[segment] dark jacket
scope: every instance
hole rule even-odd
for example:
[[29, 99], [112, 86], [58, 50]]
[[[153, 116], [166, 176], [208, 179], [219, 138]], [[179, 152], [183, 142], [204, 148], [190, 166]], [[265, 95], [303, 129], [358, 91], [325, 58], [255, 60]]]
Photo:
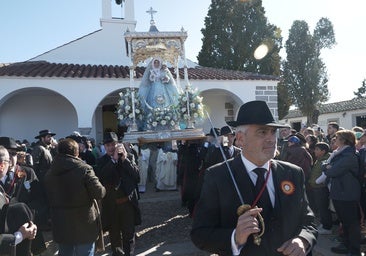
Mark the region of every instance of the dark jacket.
[[33, 169], [27, 166], [20, 166], [18, 165], [14, 168], [16, 169], [13, 180], [8, 179], [6, 183], [3, 187], [5, 192], [8, 193], [9, 198], [11, 202], [20, 202], [24, 203], [34, 211], [35, 215], [35, 221], [37, 224], [39, 220], [44, 217], [45, 211], [47, 210], [46, 205], [46, 199], [44, 195], [41, 190], [41, 186], [39, 181]]
[[308, 180], [310, 174], [313, 161], [312, 157], [305, 147], [304, 147], [299, 144], [295, 144], [293, 145], [288, 147], [287, 150], [287, 154], [286, 159], [283, 160], [286, 161], [296, 165], [302, 168], [304, 172], [305, 176], [305, 179]]
[[[20, 226], [30, 221], [33, 221], [33, 214], [31, 210], [26, 204], [22, 203], [15, 203], [17, 202], [3, 205], [0, 211], [0, 255], [12, 255], [14, 251], [14, 247], [11, 245], [14, 245], [15, 239], [14, 233], [19, 230]], [[25, 239], [16, 246], [16, 256], [26, 256], [31, 255], [31, 241], [33, 240]]]
[[58, 154], [55, 158], [50, 170], [45, 177], [45, 182], [51, 209], [51, 215], [53, 226], [53, 234], [56, 242], [66, 244], [77, 244], [90, 243], [96, 240], [98, 235], [97, 216], [97, 212], [93, 205], [93, 199], [102, 199], [106, 193], [105, 189], [99, 181], [98, 177], [94, 173], [93, 168], [85, 163], [79, 158], [69, 155]]
[[107, 192], [105, 197], [102, 202], [102, 214], [103, 230], [110, 230], [110, 225], [114, 225], [112, 221], [116, 207], [117, 200], [125, 200], [128, 196], [126, 203], [130, 203], [134, 206], [135, 212], [135, 224], [137, 225], [141, 223], [141, 217], [138, 202], [139, 197], [138, 194], [137, 185], [140, 181], [140, 177], [138, 168], [136, 164], [128, 158], [122, 163], [120, 159], [117, 163], [114, 163], [109, 155], [106, 154], [98, 159], [96, 168], [98, 177], [99, 177], [102, 183], [106, 188]]
[[[265, 220], [266, 224], [265, 234], [262, 238], [262, 242], [260, 246], [254, 245], [252, 240], [249, 239], [247, 243], [242, 249], [240, 255], [258, 255], [262, 256], [283, 255], [276, 252], [277, 250], [285, 241], [299, 236], [307, 240], [311, 246], [315, 245], [317, 234], [314, 214], [309, 207], [305, 196], [304, 175], [302, 169], [294, 165], [280, 161], [273, 160], [271, 164], [271, 171], [273, 179], [275, 191], [275, 205], [270, 219]], [[232, 255], [231, 244], [231, 235], [236, 226], [238, 218], [237, 213], [237, 209], [241, 204], [228, 171], [226, 164], [222, 163], [207, 170], [204, 181], [201, 196], [196, 206], [191, 235], [193, 243], [200, 249], [221, 255]], [[254, 186], [244, 166], [240, 155], [228, 161], [242, 196], [245, 204], [251, 204], [254, 200]], [[293, 187], [288, 189], [288, 185]]]
[[354, 147], [347, 147], [338, 154], [333, 157], [328, 164], [331, 166], [328, 170], [325, 163], [323, 166], [323, 170], [330, 181], [330, 199], [345, 201], [359, 201], [361, 192], [359, 176], [359, 161]]
[[46, 172], [50, 169], [53, 159], [53, 157], [47, 145], [46, 145], [40, 141], [34, 146], [32, 153], [33, 163], [33, 167], [36, 174], [41, 181], [43, 181], [43, 178]]

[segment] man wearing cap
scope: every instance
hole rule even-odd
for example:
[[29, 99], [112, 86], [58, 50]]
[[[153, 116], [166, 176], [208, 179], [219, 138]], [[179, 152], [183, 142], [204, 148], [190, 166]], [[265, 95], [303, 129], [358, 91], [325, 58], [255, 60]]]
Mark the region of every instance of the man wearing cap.
[[277, 158], [280, 160], [281, 160], [285, 159], [286, 155], [287, 146], [287, 140], [291, 134], [291, 127], [289, 124], [285, 124], [285, 127], [279, 129], [279, 136], [277, 141], [277, 145], [278, 153], [279, 154]]
[[[103, 229], [108, 230], [111, 243], [112, 255], [117, 256], [123, 255], [128, 256], [133, 254], [134, 247], [135, 225], [140, 224], [141, 218], [138, 203], [138, 198], [137, 185], [140, 180], [138, 169], [135, 163], [128, 158], [128, 154], [122, 143], [118, 143], [118, 138], [115, 132], [108, 132], [104, 134], [103, 144], [106, 150], [106, 154], [97, 160], [97, 175], [106, 189], [106, 195], [102, 201], [102, 215]], [[122, 242], [121, 240], [122, 233]]]
[[[222, 255], [250, 255], [254, 256], [291, 255], [310, 255], [316, 241], [317, 233], [314, 215], [309, 206], [305, 195], [304, 174], [301, 168], [292, 164], [273, 159], [276, 149], [276, 129], [284, 126], [275, 123], [271, 112], [266, 103], [262, 101], [252, 101], [241, 105], [236, 121], [227, 122], [229, 126], [236, 127], [236, 137], [238, 144], [242, 149], [242, 154], [221, 164], [207, 170], [200, 198], [196, 206], [191, 235], [193, 243], [201, 249]], [[265, 229], [261, 229], [259, 215], [263, 216]], [[242, 211], [242, 204], [247, 204], [250, 210]], [[263, 235], [258, 239], [257, 235], [264, 231]]]
[[301, 167], [305, 175], [305, 182], [306, 184], [310, 174], [313, 163], [313, 159], [311, 155], [307, 149], [303, 146], [303, 142], [302, 141], [306, 142], [305, 138], [301, 137], [299, 132], [298, 134], [289, 137], [288, 141], [288, 145], [286, 157], [287, 158], [283, 159], [283, 160]]

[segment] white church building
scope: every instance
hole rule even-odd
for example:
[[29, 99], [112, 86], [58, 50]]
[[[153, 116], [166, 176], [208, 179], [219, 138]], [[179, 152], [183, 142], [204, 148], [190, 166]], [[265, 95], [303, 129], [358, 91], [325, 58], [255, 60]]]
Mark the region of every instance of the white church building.
[[[127, 31], [134, 32], [136, 27], [135, 12], [143, 12], [147, 10], [134, 10], [134, 0], [126, 0], [123, 6], [124, 10], [124, 18], [112, 18], [112, 0], [102, 0], [102, 11], [100, 20], [101, 28], [90, 33], [26, 61], [17, 63], [0, 64], [0, 136], [6, 136], [33, 141], [40, 130], [48, 129], [56, 133], [56, 139], [70, 135], [74, 130], [97, 139], [97, 143], [101, 141], [104, 131], [108, 129], [118, 132], [118, 120], [115, 112], [120, 90], [131, 87], [130, 72], [131, 59], [126, 51], [127, 42], [123, 36]], [[234, 71], [203, 67], [187, 60], [188, 79], [193, 87], [197, 87], [203, 98], [203, 102], [210, 114], [214, 126], [221, 127], [225, 125], [225, 120], [233, 120], [239, 108], [243, 103], [253, 100], [263, 100], [267, 102], [275, 117], [278, 118], [277, 107], [277, 88], [278, 78], [274, 76], [249, 73], [241, 71]], [[133, 76], [134, 83], [137, 87], [146, 68], [142, 64], [134, 69]], [[184, 62], [180, 61], [178, 74], [183, 88], [184, 84]], [[208, 132], [210, 125], [207, 119], [202, 125], [204, 132]], [[46, 34], [43, 40], [47, 40]]]

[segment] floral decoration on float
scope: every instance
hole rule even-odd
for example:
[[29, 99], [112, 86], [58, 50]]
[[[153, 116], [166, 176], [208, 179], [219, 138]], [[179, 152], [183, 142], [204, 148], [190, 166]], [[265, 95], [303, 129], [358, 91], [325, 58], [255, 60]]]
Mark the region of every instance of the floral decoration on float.
[[188, 88], [178, 96], [178, 104], [169, 106], [164, 108], [150, 108], [149, 111], [145, 111], [139, 97], [136, 89], [126, 88], [118, 94], [120, 98], [117, 105], [117, 116], [120, 122], [120, 125], [127, 126], [131, 126], [135, 123], [137, 126], [139, 131], [150, 131], [173, 130], [178, 130], [186, 128], [191, 128], [188, 123], [190, 122], [195, 124], [203, 122], [204, 116], [204, 110], [203, 97], [201, 97], [198, 89]]
[[137, 127], [142, 127], [144, 123], [144, 114], [145, 116], [144, 110], [142, 107], [141, 102], [138, 96], [136, 96], [135, 91], [136, 90], [129, 88], [127, 88], [122, 91], [118, 94], [120, 98], [117, 105], [117, 116], [120, 121], [120, 125], [126, 126], [130, 126], [134, 124], [134, 122], [139, 126]]
[[176, 129], [179, 121], [179, 115], [177, 109], [173, 106], [169, 106], [171, 107], [163, 108], [156, 108], [152, 109], [150, 113], [148, 113], [146, 122], [146, 126], [148, 130], [171, 130]]
[[204, 106], [202, 102], [203, 98], [203, 97], [200, 96], [200, 92], [197, 88], [193, 89], [189, 88], [179, 96], [179, 105], [180, 119], [186, 122], [190, 120], [191, 120], [195, 123], [197, 123], [203, 121], [204, 115]]

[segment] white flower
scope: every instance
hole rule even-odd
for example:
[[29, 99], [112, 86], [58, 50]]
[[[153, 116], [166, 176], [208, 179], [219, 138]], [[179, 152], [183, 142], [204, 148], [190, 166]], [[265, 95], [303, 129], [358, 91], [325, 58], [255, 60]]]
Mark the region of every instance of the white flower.
[[133, 118], [133, 113], [130, 113], [128, 117], [131, 118]]
[[181, 109], [181, 112], [184, 112], [182, 113], [186, 112], [186, 108], [185, 107]]
[[167, 120], [162, 120], [161, 123], [161, 125], [165, 126], [167, 122], [165, 121]]
[[188, 119], [188, 115], [186, 113], [185, 115], [184, 113], [183, 118], [187, 120]]
[[193, 115], [194, 118], [197, 118], [198, 116], [197, 112], [196, 114], [195, 112]]
[[119, 103], [121, 105], [125, 104], [124, 103], [124, 100], [120, 100]]
[[166, 121], [167, 120], [170, 120], [171, 119], [170, 116], [165, 116]]
[[186, 102], [187, 101], [187, 97], [184, 97], [183, 96], [182, 101]]
[[121, 93], [120, 91], [119, 96], [122, 97], [123, 95], [122, 91]]
[[193, 103], [190, 103], [190, 107], [193, 108], [195, 107], [195, 103], [191, 102]]
[[117, 117], [121, 120], [125, 118], [124, 117], [123, 115], [119, 115], [119, 117]]
[[128, 105], [126, 106], [125, 107], [125, 111], [127, 112], [132, 108]]
[[155, 127], [157, 126], [157, 122], [153, 121], [155, 122], [152, 122], [152, 126]]
[[170, 123], [171, 126], [174, 126], [175, 124], [174, 120], [171, 120]]
[[135, 113], [138, 114], [140, 113], [140, 110], [139, 109], [135, 109]]

